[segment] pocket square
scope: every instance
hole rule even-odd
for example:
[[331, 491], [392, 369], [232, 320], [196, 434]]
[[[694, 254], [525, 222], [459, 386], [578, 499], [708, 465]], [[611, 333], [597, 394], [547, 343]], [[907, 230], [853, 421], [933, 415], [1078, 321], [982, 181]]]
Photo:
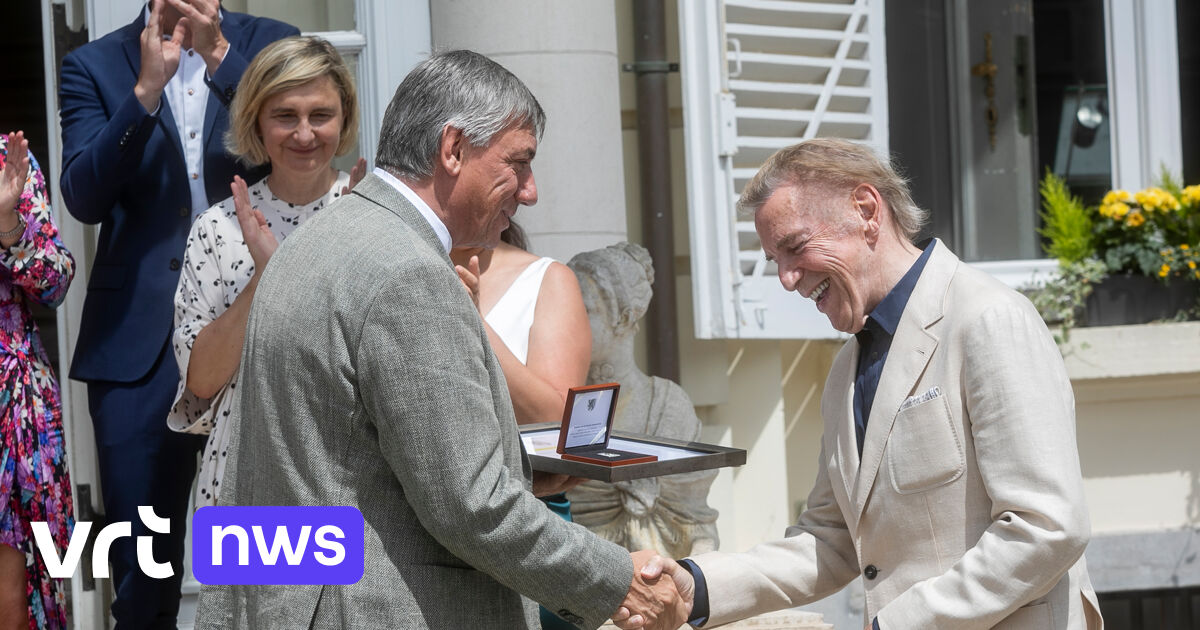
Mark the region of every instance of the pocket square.
[[923, 393], [909, 397], [900, 406], [899, 411], [903, 411], [911, 407], [928, 402], [938, 397], [942, 396], [942, 391], [939, 386], [934, 386]]

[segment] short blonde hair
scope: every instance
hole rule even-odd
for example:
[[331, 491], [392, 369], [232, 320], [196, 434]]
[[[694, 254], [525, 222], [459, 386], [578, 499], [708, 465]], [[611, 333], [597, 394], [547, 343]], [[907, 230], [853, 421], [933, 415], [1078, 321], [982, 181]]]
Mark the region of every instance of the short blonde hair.
[[353, 147], [357, 139], [358, 105], [354, 81], [348, 68], [334, 47], [324, 39], [317, 37], [290, 37], [275, 42], [262, 49], [249, 64], [241, 79], [235, 96], [230, 106], [230, 126], [223, 140], [227, 151], [249, 166], [265, 165], [269, 160], [258, 126], [258, 117], [266, 101], [277, 94], [324, 77], [332, 80], [340, 96], [343, 120], [336, 156], [344, 155]]
[[916, 205], [911, 196], [907, 182], [888, 161], [880, 159], [870, 147], [859, 143], [833, 138], [819, 138], [804, 141], [779, 150], [769, 158], [745, 187], [737, 204], [739, 212], [754, 214], [780, 187], [812, 184], [852, 189], [865, 182], [877, 189], [891, 211], [895, 224], [908, 240], [915, 241], [928, 218], [928, 212]]

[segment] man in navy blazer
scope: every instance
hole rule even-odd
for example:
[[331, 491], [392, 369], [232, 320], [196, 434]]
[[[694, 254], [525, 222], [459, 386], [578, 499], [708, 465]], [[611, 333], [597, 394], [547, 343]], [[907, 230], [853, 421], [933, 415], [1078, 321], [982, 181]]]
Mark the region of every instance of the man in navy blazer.
[[[220, 10], [219, 0], [153, 0], [132, 23], [68, 54], [63, 61], [60, 88], [63, 152], [62, 193], [70, 213], [81, 222], [101, 225], [70, 376], [88, 384], [89, 405], [96, 436], [107, 521], [131, 521], [132, 537], [118, 538], [111, 548], [116, 594], [112, 610], [120, 628], [176, 627], [189, 490], [203, 436], [176, 434], [167, 428], [165, 419], [177, 388], [177, 367], [169, 350], [173, 303], [185, 241], [195, 214], [229, 195], [234, 174], [255, 182], [266, 173], [245, 170], [223, 150], [223, 136], [228, 126], [228, 108], [245, 67], [258, 51], [275, 40], [299, 34], [296, 28], [278, 21]], [[137, 568], [136, 536], [153, 535], [155, 561], [172, 563], [173, 577], [153, 580]], [[149, 532], [138, 514], [138, 506], [152, 506], [158, 517], [170, 519], [170, 534]]]

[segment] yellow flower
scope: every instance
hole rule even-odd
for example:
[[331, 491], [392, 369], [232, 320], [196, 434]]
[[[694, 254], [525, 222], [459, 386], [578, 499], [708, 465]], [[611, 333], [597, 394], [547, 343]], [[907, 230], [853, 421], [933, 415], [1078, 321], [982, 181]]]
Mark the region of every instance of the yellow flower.
[[1170, 270], [1170, 266], [1164, 263], [1158, 272], [1158, 277], [1166, 277]]
[[1200, 185], [1194, 185], [1183, 188], [1182, 192], [1182, 197], [1184, 201], [1190, 205], [1194, 205], [1200, 203]]
[[1182, 244], [1178, 247], [1182, 250], [1186, 250], [1185, 251], [1189, 249], [1189, 245], [1187, 244]]
[[1155, 187], [1151, 187], [1138, 192], [1134, 197], [1137, 204], [1148, 211], [1156, 210], [1161, 211], [1177, 210], [1180, 206], [1179, 202], [1172, 194], [1161, 188]]
[[1197, 266], [1196, 262], [1194, 261], [1189, 261], [1188, 260], [1187, 265], [1190, 269], [1195, 270]]
[[1116, 220], [1120, 220], [1128, 214], [1129, 210], [1129, 206], [1121, 202], [1116, 202], [1109, 204], [1101, 205], [1099, 209], [1100, 214], [1105, 217]]
[[1139, 227], [1145, 223], [1145, 218], [1141, 211], [1134, 211], [1129, 213], [1125, 220], [1126, 225], [1134, 228]]

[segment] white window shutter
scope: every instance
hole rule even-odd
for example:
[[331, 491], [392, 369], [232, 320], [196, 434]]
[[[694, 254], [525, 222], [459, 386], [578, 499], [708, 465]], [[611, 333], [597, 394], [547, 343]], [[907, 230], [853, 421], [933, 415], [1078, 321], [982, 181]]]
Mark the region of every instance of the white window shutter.
[[736, 217], [735, 201], [742, 188], [772, 152], [811, 137], [838, 137], [864, 141], [887, 156], [887, 100], [883, 0], [837, 0], [822, 2], [787, 0], [679, 0], [681, 56], [695, 326], [698, 338], [833, 338], [839, 336], [809, 300], [782, 290], [774, 265], [766, 261], [750, 217]]

